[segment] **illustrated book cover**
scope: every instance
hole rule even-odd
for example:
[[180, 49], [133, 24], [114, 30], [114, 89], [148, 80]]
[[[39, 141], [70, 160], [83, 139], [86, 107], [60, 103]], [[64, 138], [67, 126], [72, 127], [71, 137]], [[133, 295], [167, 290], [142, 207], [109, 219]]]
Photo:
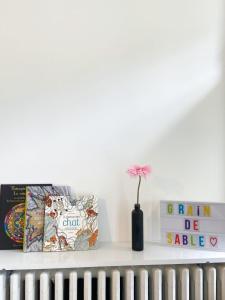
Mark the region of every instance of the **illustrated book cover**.
[[95, 248], [98, 236], [98, 212], [97, 199], [94, 195], [86, 194], [81, 194], [74, 197], [60, 196], [49, 196], [49, 202], [45, 204], [45, 215], [44, 236], [43, 251], [56, 251], [79, 250], [87, 250]]
[[24, 252], [31, 252], [42, 251], [43, 247], [44, 220], [45, 210], [45, 203], [49, 203], [49, 197], [52, 196], [62, 196], [60, 195], [70, 196], [71, 192], [70, 187], [64, 186], [27, 186], [26, 191], [25, 217], [23, 248]]
[[2, 184], [1, 187], [0, 204], [1, 202], [0, 208], [1, 206], [0, 213], [0, 233], [1, 239], [0, 248], [1, 250], [22, 249], [23, 247], [24, 225], [25, 200], [26, 198], [26, 184]]

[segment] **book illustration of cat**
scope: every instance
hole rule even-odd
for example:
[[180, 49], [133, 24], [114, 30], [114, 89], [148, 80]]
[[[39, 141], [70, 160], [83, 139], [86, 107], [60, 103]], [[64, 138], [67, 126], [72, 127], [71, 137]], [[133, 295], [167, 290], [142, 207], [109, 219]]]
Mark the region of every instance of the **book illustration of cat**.
[[55, 251], [78, 250], [87, 250], [95, 247], [98, 236], [98, 225], [97, 218], [98, 214], [97, 205], [97, 199], [92, 195], [77, 195], [76, 198], [63, 196], [49, 196], [49, 200], [45, 207], [45, 215], [44, 238], [43, 251]]
[[45, 205], [48, 203], [50, 195], [71, 195], [70, 187], [62, 186], [28, 186], [26, 189], [26, 198], [25, 221], [25, 226], [23, 248], [24, 252], [42, 251], [43, 247], [44, 220], [45, 212]]

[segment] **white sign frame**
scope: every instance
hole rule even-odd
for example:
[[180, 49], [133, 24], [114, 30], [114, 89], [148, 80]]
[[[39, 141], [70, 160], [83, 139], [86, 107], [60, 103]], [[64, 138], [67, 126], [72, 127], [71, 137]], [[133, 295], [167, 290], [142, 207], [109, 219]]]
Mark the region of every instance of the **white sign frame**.
[[162, 243], [170, 246], [198, 249], [218, 251], [225, 251], [225, 203], [184, 201], [164, 200], [160, 202], [160, 213], [161, 241]]

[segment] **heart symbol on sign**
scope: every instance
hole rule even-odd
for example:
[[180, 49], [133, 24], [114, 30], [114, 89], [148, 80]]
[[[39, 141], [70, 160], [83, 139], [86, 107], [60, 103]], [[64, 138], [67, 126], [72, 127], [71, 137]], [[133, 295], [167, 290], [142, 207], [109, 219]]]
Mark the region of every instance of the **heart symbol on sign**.
[[217, 237], [210, 237], [210, 242], [213, 247], [215, 247], [217, 243], [218, 239], [217, 241]]

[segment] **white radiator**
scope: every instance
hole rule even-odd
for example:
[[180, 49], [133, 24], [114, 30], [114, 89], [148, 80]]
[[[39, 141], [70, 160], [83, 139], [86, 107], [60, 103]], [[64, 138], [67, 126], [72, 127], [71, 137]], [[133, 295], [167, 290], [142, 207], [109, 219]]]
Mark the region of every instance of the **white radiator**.
[[88, 300], [118, 300], [122, 299], [127, 300], [145, 300], [149, 299], [156, 300], [225, 300], [225, 266], [220, 264], [208, 265], [201, 265], [169, 266], [122, 267], [114, 268], [107, 267], [103, 268], [97, 268], [70, 270], [18, 271], [2, 271], [0, 274], [0, 300], [77, 300], [81, 299]]

